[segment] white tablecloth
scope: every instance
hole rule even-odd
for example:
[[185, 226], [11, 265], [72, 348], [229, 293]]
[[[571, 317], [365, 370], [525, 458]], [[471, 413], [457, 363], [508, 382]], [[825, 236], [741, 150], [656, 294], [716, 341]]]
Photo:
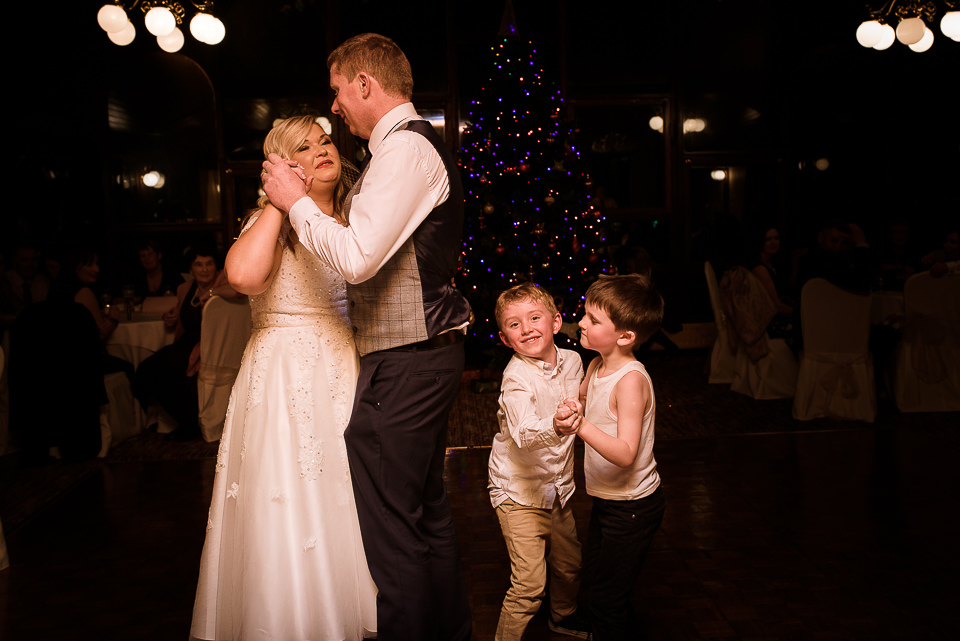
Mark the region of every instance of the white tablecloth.
[[133, 320], [127, 321], [121, 313], [121, 321], [106, 342], [106, 349], [109, 354], [125, 359], [137, 367], [144, 360], [163, 347], [172, 343], [174, 338], [174, 330], [167, 327], [160, 316], [134, 313]]

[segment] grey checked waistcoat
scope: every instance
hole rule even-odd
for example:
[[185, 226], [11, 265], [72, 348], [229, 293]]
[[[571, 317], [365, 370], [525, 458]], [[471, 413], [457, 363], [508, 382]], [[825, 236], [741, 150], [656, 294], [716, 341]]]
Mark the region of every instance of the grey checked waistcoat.
[[[461, 250], [461, 237], [463, 222], [463, 190], [455, 162], [432, 126], [424, 120], [412, 120], [398, 127], [424, 136], [439, 153], [449, 178], [449, 197], [434, 209], [374, 277], [362, 283], [348, 286], [349, 311], [359, 354], [363, 355], [432, 338], [444, 330], [463, 324], [470, 318], [470, 307], [463, 295], [452, 286], [452, 279], [456, 271]], [[362, 174], [346, 198], [344, 213], [348, 220], [351, 198], [362, 191]], [[377, 215], [390, 216], [393, 212], [385, 211]]]

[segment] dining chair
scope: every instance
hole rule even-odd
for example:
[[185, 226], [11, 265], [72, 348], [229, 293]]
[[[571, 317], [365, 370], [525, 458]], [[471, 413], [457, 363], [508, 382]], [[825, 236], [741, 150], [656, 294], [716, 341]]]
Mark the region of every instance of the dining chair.
[[754, 275], [744, 267], [736, 267], [726, 271], [720, 282], [721, 299], [728, 322], [729, 335], [736, 346], [735, 359], [731, 382], [731, 390], [759, 400], [791, 398], [795, 390], [798, 368], [796, 359], [786, 341], [781, 338], [770, 338], [765, 329], [776, 313], [776, 309], [769, 295]]
[[936, 279], [927, 271], [910, 277], [904, 285], [904, 302], [905, 314], [902, 339], [898, 347], [894, 389], [896, 405], [901, 412], [948, 411], [960, 411], [960, 276], [944, 276]]
[[199, 402], [199, 421], [202, 438], [209, 442], [218, 440], [222, 434], [231, 391], [239, 370], [243, 353], [251, 332], [251, 318], [248, 298], [230, 300], [215, 296], [209, 299], [204, 307], [201, 326], [200, 356], [201, 364], [197, 379]]
[[728, 323], [722, 305], [717, 277], [710, 261], [705, 261], [704, 268], [711, 306], [716, 328], [716, 337], [711, 350], [709, 364], [708, 383], [715, 384], [730, 384], [732, 381], [736, 355], [730, 341]]
[[792, 413], [797, 420], [808, 420], [825, 417], [873, 422], [877, 412], [877, 404], [873, 360], [869, 347], [871, 296], [851, 293], [822, 278], [813, 278], [804, 285], [800, 298], [803, 345]]
[[135, 398], [133, 394], [130, 381], [124, 372], [112, 372], [104, 375], [104, 385], [108, 401], [106, 405], [101, 407], [100, 414], [101, 440], [101, 449], [98, 455], [101, 459], [106, 456], [111, 448], [127, 439], [140, 433], [145, 427], [145, 419], [139, 403]]

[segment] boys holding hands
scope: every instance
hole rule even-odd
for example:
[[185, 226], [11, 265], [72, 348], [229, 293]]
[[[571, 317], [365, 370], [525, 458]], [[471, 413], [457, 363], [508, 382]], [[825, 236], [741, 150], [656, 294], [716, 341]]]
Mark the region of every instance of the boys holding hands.
[[[554, 632], [588, 639], [590, 627], [577, 610], [581, 553], [572, 508], [568, 502], [574, 491], [573, 468], [574, 438], [561, 435], [554, 425], [556, 407], [566, 399], [577, 394], [584, 372], [578, 353], [555, 347], [554, 338], [562, 323], [551, 296], [530, 282], [508, 289], [497, 299], [496, 314], [501, 340], [515, 352], [503, 373], [498, 419], [500, 431], [494, 438], [489, 461], [489, 489], [511, 560], [511, 585], [504, 599], [496, 634], [496, 641], [520, 640], [531, 618], [537, 613], [546, 590], [548, 566], [550, 573], [550, 626]], [[572, 414], [568, 431], [575, 433]]]
[[655, 405], [652, 383], [643, 365], [635, 357], [632, 350], [643, 343], [659, 328], [663, 315], [663, 300], [644, 275], [602, 276], [587, 289], [584, 318], [580, 322], [582, 346], [600, 353], [589, 365], [577, 399], [572, 397], [561, 403], [554, 418], [554, 427], [566, 435], [578, 434], [585, 443], [584, 470], [587, 493], [594, 497], [584, 561], [584, 579], [589, 599], [595, 641], [610, 641], [637, 637], [631, 621], [629, 599], [652, 538], [662, 521], [665, 503], [653, 453]]

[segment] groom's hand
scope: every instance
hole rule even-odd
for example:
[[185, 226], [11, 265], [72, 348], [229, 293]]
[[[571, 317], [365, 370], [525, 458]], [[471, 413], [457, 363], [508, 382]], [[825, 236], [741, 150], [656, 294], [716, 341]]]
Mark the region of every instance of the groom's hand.
[[313, 180], [313, 175], [306, 176], [302, 167], [294, 160], [283, 159], [279, 155], [271, 153], [263, 164], [263, 171], [261, 175], [264, 185], [264, 190], [273, 205], [287, 214], [295, 203], [308, 193]]

